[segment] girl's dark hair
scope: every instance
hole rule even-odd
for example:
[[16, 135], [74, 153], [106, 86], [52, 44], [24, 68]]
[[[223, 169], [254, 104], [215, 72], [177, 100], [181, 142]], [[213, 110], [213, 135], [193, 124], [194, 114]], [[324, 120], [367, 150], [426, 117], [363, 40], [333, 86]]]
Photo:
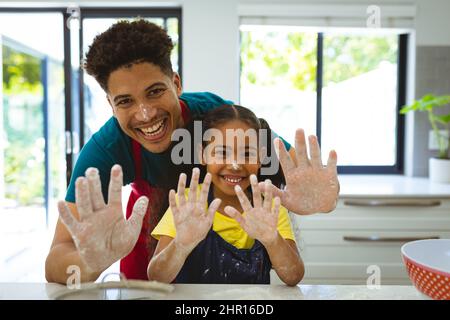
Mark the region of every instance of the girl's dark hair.
[[234, 120], [239, 120], [246, 123], [251, 128], [257, 131], [262, 129], [260, 119], [250, 110], [244, 107], [237, 105], [223, 105], [210, 111], [205, 114], [202, 121], [202, 129], [203, 133], [210, 129], [215, 128], [220, 125], [227, 122]]
[[[259, 118], [249, 109], [239, 105], [223, 105], [204, 114], [202, 118], [196, 118], [191, 121], [202, 121], [202, 135], [209, 129], [215, 128], [220, 125], [230, 121], [237, 120], [244, 122], [251, 128], [258, 132], [258, 137], [266, 137], [265, 141], [259, 141], [259, 147], [264, 146], [267, 150], [266, 155], [266, 159], [261, 159], [261, 168], [268, 167], [270, 166], [272, 161], [278, 161], [275, 152], [275, 148], [273, 142], [274, 136], [267, 121], [262, 118]], [[261, 169], [259, 170], [258, 177], [258, 181], [263, 181], [266, 179], [270, 179], [275, 186], [279, 187], [283, 184], [285, 184], [284, 176], [280, 165], [278, 167], [277, 173], [272, 175], [265, 175], [261, 174]], [[259, 135], [261, 129], [267, 130], [267, 135]], [[209, 142], [203, 141], [203, 146]]]
[[107, 84], [110, 74], [121, 67], [128, 66], [137, 63], [144, 62], [148, 62], [158, 66], [165, 75], [172, 76], [173, 72], [170, 57], [171, 52], [173, 48], [173, 43], [165, 30], [157, 25], [142, 19], [130, 22], [123, 20], [114, 24], [106, 31], [96, 36], [86, 55], [84, 67], [88, 74], [92, 75], [106, 92], [107, 90]]

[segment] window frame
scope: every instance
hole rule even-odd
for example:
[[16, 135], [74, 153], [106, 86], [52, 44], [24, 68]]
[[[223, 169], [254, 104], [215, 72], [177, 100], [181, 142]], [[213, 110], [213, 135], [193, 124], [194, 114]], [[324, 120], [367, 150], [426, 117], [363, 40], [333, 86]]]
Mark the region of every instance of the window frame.
[[[404, 173], [405, 132], [405, 116], [400, 114], [400, 109], [406, 104], [407, 76], [408, 50], [409, 37], [411, 36], [407, 33], [400, 33], [398, 37], [397, 70], [397, 84], [396, 107], [396, 145], [395, 164], [390, 166], [358, 165], [347, 165], [343, 166], [338, 164], [337, 169], [339, 174], [397, 174], [399, 175]], [[317, 63], [316, 72], [316, 135], [320, 145], [322, 136], [322, 100], [323, 78], [323, 48], [324, 32], [317, 32], [317, 50], [316, 59]], [[240, 61], [240, 77], [242, 73], [242, 61]]]
[[[397, 88], [396, 111], [396, 161], [394, 165], [390, 166], [356, 165], [337, 166], [338, 174], [396, 174], [400, 175], [404, 173], [405, 132], [405, 116], [400, 113], [400, 109], [406, 104], [407, 74], [407, 57], [409, 34], [398, 34], [398, 41], [397, 66]], [[323, 61], [323, 33], [319, 33], [318, 39], [317, 52], [318, 58], [317, 65], [317, 107], [317, 123], [316, 125], [319, 144], [321, 143], [321, 131], [322, 101]], [[319, 69], [321, 73], [319, 75]]]

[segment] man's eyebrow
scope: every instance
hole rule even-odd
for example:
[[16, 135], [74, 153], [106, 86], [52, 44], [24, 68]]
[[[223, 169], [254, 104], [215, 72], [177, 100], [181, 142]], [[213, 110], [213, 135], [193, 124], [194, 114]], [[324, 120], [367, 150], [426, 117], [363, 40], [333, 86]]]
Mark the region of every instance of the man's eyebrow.
[[[146, 88], [144, 91], [148, 91], [153, 89], [158, 86], [162, 86], [166, 87], [166, 84], [163, 82], [156, 82]], [[114, 97], [113, 101], [116, 102], [117, 102], [117, 100], [124, 98], [128, 98], [132, 95], [126, 94], [122, 94], [124, 95], [119, 95], [115, 97]]]
[[115, 97], [114, 97], [113, 101], [116, 102], [120, 99], [124, 98], [128, 98], [131, 96], [128, 94], [124, 94], [126, 95], [119, 95]]
[[153, 89], [158, 86], [162, 86], [166, 87], [166, 84], [163, 82], [157, 82], [149, 86], [144, 90], [147, 91], [148, 91]]

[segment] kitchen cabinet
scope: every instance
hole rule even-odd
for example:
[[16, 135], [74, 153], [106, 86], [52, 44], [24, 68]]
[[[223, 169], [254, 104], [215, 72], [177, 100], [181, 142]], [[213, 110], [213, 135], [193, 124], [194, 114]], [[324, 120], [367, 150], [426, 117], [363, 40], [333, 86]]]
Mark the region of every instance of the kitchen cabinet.
[[[400, 248], [404, 243], [420, 239], [435, 238], [450, 238], [450, 185], [439, 185], [430, 183], [427, 179], [385, 176], [361, 178], [357, 177], [340, 179], [342, 191], [336, 209], [331, 213], [306, 216], [290, 215], [296, 235], [299, 251], [305, 263], [306, 272], [302, 283], [311, 284], [366, 284], [369, 277], [373, 280], [378, 274], [381, 285], [411, 284], [402, 261]], [[272, 272], [272, 282], [276, 283], [280, 280]], [[358, 190], [357, 183], [362, 184]]]

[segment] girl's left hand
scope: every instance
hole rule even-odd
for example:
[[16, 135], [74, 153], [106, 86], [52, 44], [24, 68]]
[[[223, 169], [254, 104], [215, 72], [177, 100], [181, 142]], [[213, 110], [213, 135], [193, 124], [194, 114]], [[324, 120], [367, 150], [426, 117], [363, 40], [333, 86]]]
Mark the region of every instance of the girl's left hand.
[[253, 207], [241, 188], [238, 186], [234, 187], [242, 208], [246, 214], [244, 217], [237, 209], [228, 205], [225, 209], [225, 213], [226, 213], [237, 221], [249, 236], [260, 241], [265, 246], [270, 244], [277, 240], [278, 234], [277, 225], [278, 227], [278, 218], [280, 207], [280, 198], [275, 196], [273, 209], [272, 206], [272, 191], [270, 179], [265, 181], [267, 190], [263, 201], [262, 199], [260, 190], [256, 176], [252, 175], [250, 178], [253, 196]]

